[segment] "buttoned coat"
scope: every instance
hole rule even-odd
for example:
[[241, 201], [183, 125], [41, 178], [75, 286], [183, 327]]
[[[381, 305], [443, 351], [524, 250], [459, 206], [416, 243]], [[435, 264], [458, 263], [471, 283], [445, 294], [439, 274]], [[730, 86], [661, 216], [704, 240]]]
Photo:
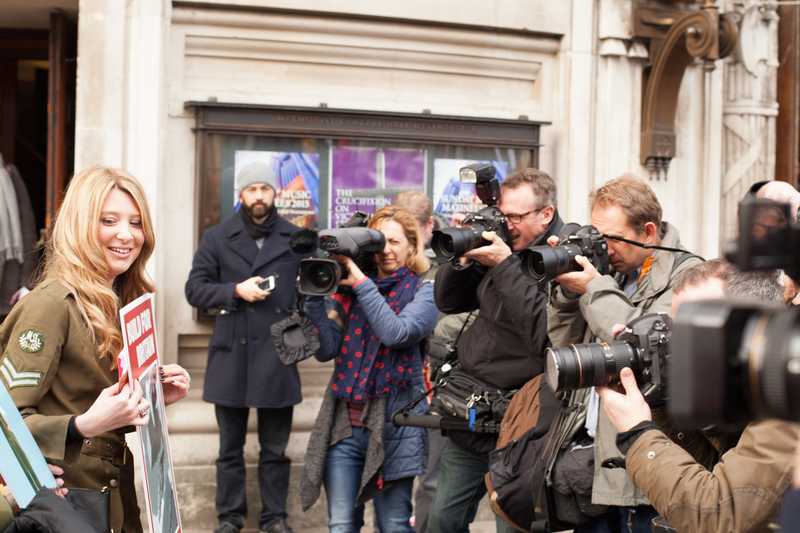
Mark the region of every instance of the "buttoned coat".
[[99, 358], [91, 333], [70, 290], [58, 281], [46, 281], [39, 285], [15, 306], [0, 328], [0, 376], [45, 457], [49, 462], [63, 467], [65, 486], [98, 490], [105, 488], [110, 491], [110, 521], [113, 531], [142, 532], [134, 485], [133, 457], [126, 447], [124, 433], [133, 429], [126, 427], [100, 435], [99, 439], [113, 444], [125, 453], [114, 460], [91, 453], [82, 440], [68, 438], [69, 419], [87, 411], [102, 391], [117, 381], [117, 371], [109, 358]]
[[[266, 236], [260, 249], [246, 230], [239, 213], [206, 231], [195, 254], [191, 271], [185, 286], [185, 295], [191, 305], [198, 308], [219, 309], [210, 343], [203, 395], [205, 401], [228, 407], [280, 408], [298, 404], [302, 399], [298, 373], [295, 366], [286, 367], [279, 360], [270, 335], [270, 326], [289, 315], [295, 303], [297, 270], [302, 257], [290, 250], [288, 243], [290, 235], [300, 229], [279, 216], [270, 234]], [[271, 275], [276, 277], [275, 288], [265, 300], [249, 303], [235, 296], [235, 285], [256, 275], [266, 278]]]

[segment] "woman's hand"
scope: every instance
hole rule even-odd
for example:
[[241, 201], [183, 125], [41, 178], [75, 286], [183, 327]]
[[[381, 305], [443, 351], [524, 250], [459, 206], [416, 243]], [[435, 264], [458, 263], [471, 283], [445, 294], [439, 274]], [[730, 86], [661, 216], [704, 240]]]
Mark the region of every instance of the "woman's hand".
[[159, 369], [160, 378], [163, 387], [164, 399], [165, 404], [169, 405], [182, 399], [187, 395], [190, 388], [191, 378], [188, 372], [182, 366], [175, 364], [161, 365]]
[[61, 497], [65, 497], [68, 492], [68, 488], [64, 487], [64, 481], [61, 477], [64, 473], [63, 469], [56, 465], [48, 464], [49, 469], [55, 478], [56, 484], [55, 494]]
[[75, 425], [80, 434], [88, 439], [106, 432], [130, 425], [142, 426], [147, 424], [149, 420], [150, 403], [145, 399], [139, 382], [135, 379], [132, 386], [124, 380], [103, 389], [91, 407], [84, 413], [75, 417]]
[[339, 285], [344, 286], [349, 286], [351, 287], [357, 284], [366, 278], [366, 276], [358, 266], [351, 258], [344, 256], [335, 256], [335, 258], [343, 267], [347, 272], [348, 276], [339, 282]]

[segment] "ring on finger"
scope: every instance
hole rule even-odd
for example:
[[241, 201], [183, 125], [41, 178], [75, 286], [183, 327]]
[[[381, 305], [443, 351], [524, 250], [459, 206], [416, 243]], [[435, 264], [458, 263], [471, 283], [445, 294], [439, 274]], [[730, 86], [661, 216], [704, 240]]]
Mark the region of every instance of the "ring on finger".
[[140, 407], [139, 409], [139, 413], [140, 417], [144, 418], [148, 413], [149, 409], [146, 407]]

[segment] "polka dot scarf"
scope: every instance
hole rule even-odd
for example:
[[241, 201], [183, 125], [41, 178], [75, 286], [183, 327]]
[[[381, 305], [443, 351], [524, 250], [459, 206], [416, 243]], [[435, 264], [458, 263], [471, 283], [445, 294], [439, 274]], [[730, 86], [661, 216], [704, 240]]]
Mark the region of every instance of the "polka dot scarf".
[[[336, 397], [352, 402], [364, 402], [369, 399], [388, 395], [392, 390], [406, 388], [411, 383], [412, 377], [421, 372], [421, 364], [417, 345], [398, 349], [387, 348], [374, 333], [367, 319], [363, 309], [352, 296], [336, 295], [345, 312], [347, 323], [339, 353], [335, 361], [335, 370], [331, 386]], [[389, 306], [397, 315], [413, 299], [420, 281], [418, 277], [406, 268], [401, 268], [386, 278], [373, 280]]]

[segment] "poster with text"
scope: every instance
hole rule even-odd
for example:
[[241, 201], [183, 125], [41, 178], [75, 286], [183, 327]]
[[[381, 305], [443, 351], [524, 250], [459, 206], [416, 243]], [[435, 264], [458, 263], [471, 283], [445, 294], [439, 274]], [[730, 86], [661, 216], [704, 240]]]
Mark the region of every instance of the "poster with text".
[[120, 355], [123, 360], [120, 366], [126, 369], [131, 384], [135, 378], [139, 381], [145, 398], [151, 403], [148, 425], [136, 427], [141, 450], [141, 462], [144, 476], [144, 486], [151, 533], [181, 533], [181, 523], [171, 454], [162, 386], [159, 375], [160, 359], [157, 350], [153, 294], [144, 294], [120, 310], [124, 347]]
[[[252, 163], [259, 162], [266, 164], [269, 174], [265, 179], [275, 187], [276, 191], [275, 205], [279, 214], [298, 226], [312, 228], [318, 223], [320, 205], [319, 192], [319, 164], [320, 158], [318, 153], [287, 152], [236, 150], [234, 176], [238, 176], [240, 171]], [[234, 190], [235, 209], [239, 208], [239, 194]]]
[[408, 190], [425, 191], [426, 180], [425, 173], [425, 151], [414, 149], [355, 147], [333, 147], [331, 159], [330, 211], [329, 227], [339, 227], [358, 211], [370, 214], [391, 203], [394, 196], [400, 192]]
[[[454, 214], [464, 214], [474, 212], [485, 206], [475, 194], [475, 184], [469, 183], [462, 183], [459, 178], [459, 170], [463, 167], [475, 163], [484, 162], [484, 161], [460, 159], [442, 159], [434, 160], [434, 179], [433, 194], [434, 212], [441, 214], [450, 224]], [[497, 177], [500, 182], [504, 180], [508, 172], [508, 163], [503, 161], [487, 161], [495, 167]]]
[[[41, 487], [56, 488], [56, 483], [37, 444], [21, 416], [3, 381], [0, 379], [0, 475], [20, 508], [26, 508]], [[25, 379], [24, 372], [16, 372], [12, 376], [4, 364], [0, 368], [0, 372], [11, 387]]]

